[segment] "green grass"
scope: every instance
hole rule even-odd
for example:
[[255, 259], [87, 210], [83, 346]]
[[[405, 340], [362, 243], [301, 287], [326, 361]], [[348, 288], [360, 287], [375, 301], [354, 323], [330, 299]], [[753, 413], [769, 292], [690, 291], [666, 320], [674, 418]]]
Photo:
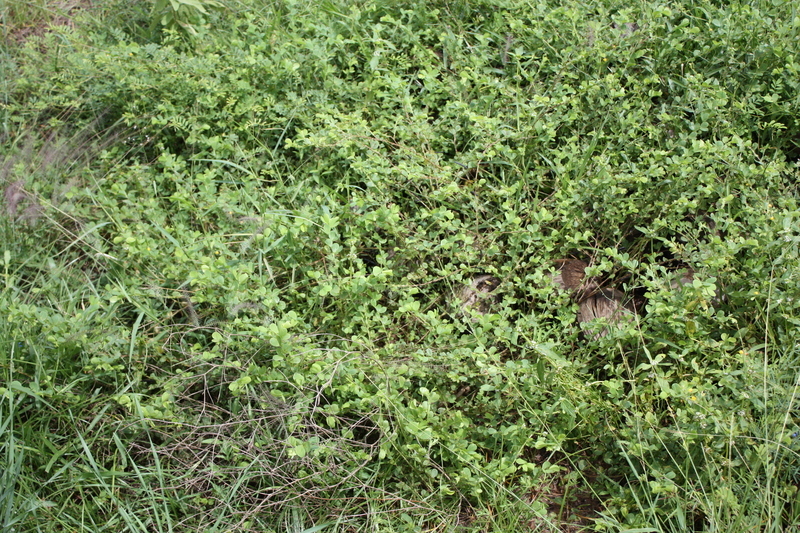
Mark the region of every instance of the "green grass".
[[[3, 531], [543, 531], [786, 531], [798, 521], [798, 246], [798, 13], [791, 2], [544, 3], [506, 2], [245, 2], [184, 4], [106, 3], [98, 7], [10, 1], [3, 5], [0, 260], [0, 516]], [[642, 312], [630, 321], [586, 331], [576, 322], [579, 295], [558, 290], [551, 277], [563, 259], [581, 259], [596, 283], [634, 298]], [[457, 295], [481, 273], [501, 279], [483, 315], [466, 310]], [[694, 279], [677, 286], [689, 268]]]

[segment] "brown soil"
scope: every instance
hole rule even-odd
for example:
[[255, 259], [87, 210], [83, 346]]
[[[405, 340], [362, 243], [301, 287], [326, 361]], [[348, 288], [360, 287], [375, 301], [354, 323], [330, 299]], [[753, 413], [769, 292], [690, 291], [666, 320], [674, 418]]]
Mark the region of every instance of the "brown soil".
[[[41, 9], [41, 16], [34, 19], [25, 25], [11, 26], [8, 33], [8, 41], [20, 45], [31, 38], [41, 36], [59, 27], [75, 28], [73, 17], [80, 11], [92, 7], [92, 0], [58, 0], [56, 1], [48, 1]], [[7, 20], [14, 20], [13, 7], [9, 6]]]

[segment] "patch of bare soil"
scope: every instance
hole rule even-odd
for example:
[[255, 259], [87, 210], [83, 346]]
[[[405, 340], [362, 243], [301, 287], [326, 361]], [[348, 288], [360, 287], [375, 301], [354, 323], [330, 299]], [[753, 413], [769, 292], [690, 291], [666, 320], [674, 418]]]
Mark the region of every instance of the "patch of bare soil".
[[538, 502], [546, 505], [548, 512], [548, 519], [533, 519], [528, 525], [532, 531], [560, 533], [577, 533], [591, 530], [592, 522], [604, 509], [602, 502], [592, 490], [595, 485], [596, 477], [592, 470], [581, 472], [581, 483], [575, 483], [573, 474], [575, 467], [568, 461], [564, 461], [560, 464], [562, 468], [560, 472], [552, 477], [549, 483], [544, 484], [529, 493], [528, 497], [531, 502]]
[[[26, 17], [31, 19], [28, 23], [11, 27], [8, 34], [10, 42], [21, 44], [33, 37], [39, 37], [59, 27], [75, 28], [74, 17], [78, 12], [92, 7], [92, 0], [59, 0], [57, 1], [48, 1], [42, 6], [40, 11], [41, 15], [37, 17]], [[14, 7], [8, 6], [9, 13], [8, 20], [15, 20]]]

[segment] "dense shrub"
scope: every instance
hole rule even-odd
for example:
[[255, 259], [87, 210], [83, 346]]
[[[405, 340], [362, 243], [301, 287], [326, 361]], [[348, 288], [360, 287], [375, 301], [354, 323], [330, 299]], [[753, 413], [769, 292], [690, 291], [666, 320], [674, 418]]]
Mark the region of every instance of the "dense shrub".
[[[798, 323], [798, 20], [789, 3], [562, 4], [508, 1], [496, 3], [253, 2], [194, 12], [158, 4], [148, 31], [120, 18], [47, 33], [5, 51], [4, 69], [15, 71], [3, 94], [3, 286], [0, 301], [2, 421], [5, 474], [0, 489], [4, 525], [34, 530], [92, 524], [132, 530], [319, 530], [310, 526], [417, 531], [459, 525], [475, 531], [574, 528], [662, 530], [779, 529], [797, 520], [796, 327]], [[558, 261], [567, 257], [589, 262], [588, 276], [639, 301], [640, 314], [599, 336], [576, 325], [574, 300], [551, 281]], [[456, 295], [480, 273], [501, 279], [486, 315], [464, 307]], [[675, 282], [690, 268], [690, 283]]]

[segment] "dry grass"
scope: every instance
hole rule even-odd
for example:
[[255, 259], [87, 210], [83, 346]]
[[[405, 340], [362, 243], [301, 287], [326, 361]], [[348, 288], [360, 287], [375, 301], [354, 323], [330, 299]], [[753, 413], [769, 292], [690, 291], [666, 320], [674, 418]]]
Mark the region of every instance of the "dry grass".
[[32, 37], [41, 36], [55, 28], [64, 27], [75, 28], [75, 17], [80, 11], [92, 8], [92, 0], [50, 0], [28, 1], [12, 0], [5, 3], [0, 14], [4, 28], [4, 39], [6, 43], [20, 45]]

